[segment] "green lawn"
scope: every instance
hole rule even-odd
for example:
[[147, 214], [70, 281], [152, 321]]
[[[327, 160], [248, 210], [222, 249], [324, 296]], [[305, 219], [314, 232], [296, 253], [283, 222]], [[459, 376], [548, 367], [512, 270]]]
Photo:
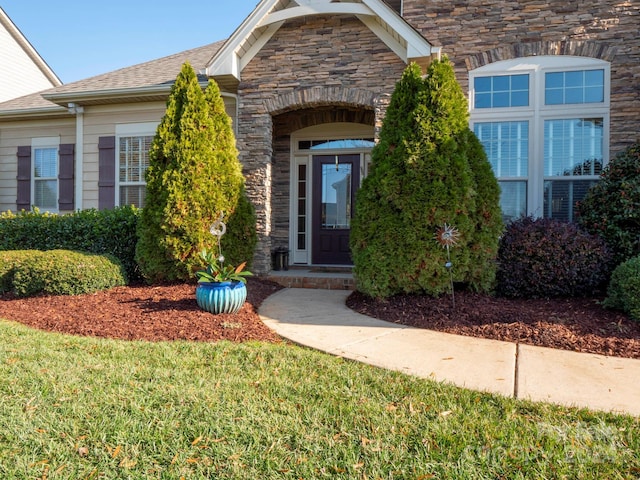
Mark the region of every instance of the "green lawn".
[[96, 340], [38, 332], [11, 322], [0, 321], [0, 479], [191, 479], [214, 478], [255, 479], [345, 478], [352, 479], [462, 479], [637, 478], [640, 474], [640, 421], [634, 418], [529, 403], [477, 393], [359, 364], [288, 344], [246, 344], [150, 343]]

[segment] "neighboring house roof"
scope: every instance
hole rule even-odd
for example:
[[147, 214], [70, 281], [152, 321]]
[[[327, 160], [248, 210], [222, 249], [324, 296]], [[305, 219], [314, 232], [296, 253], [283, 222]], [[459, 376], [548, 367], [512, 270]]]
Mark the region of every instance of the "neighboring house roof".
[[[138, 101], [165, 100], [183, 64], [188, 61], [196, 71], [202, 70], [224, 42], [221, 41], [197, 48], [181, 52], [165, 57], [71, 83], [5, 102], [0, 104], [0, 118], [40, 115], [57, 115], [67, 112], [67, 108], [70, 103], [78, 105], [90, 105]], [[206, 76], [200, 75], [199, 79], [203, 82], [207, 81]]]
[[330, 0], [262, 0], [212, 59], [205, 71], [210, 77], [214, 77], [222, 87], [233, 88], [240, 82], [242, 70], [287, 20], [310, 15], [337, 15], [344, 14], [356, 16], [393, 51], [405, 62], [426, 58], [440, 53], [439, 47], [434, 47], [389, 6], [381, 0], [344, 0], [337, 2]]
[[0, 78], [0, 100], [4, 100], [47, 88], [62, 85], [61, 81], [9, 17], [0, 7], [0, 61], [1, 65]]

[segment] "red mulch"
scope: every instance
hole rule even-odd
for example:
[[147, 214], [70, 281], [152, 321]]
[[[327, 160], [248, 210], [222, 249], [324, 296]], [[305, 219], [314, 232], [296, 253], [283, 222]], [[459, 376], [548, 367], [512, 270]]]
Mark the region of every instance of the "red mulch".
[[[249, 278], [247, 302], [236, 315], [213, 315], [199, 309], [195, 301], [195, 284], [120, 287], [93, 294], [74, 296], [44, 296], [20, 299], [8, 295], [0, 296], [0, 317], [16, 321], [39, 329], [78, 335], [133, 340], [163, 341], [184, 340], [209, 342], [227, 340], [239, 342], [252, 340], [276, 342], [281, 339], [263, 324], [257, 312], [263, 300], [283, 287], [263, 279]], [[453, 333], [605, 355], [640, 359], [640, 322], [634, 322], [622, 313], [602, 309], [594, 299], [526, 300], [508, 300], [467, 292], [456, 292], [456, 308], [452, 308], [451, 296], [444, 296], [438, 299], [419, 296], [398, 296], [380, 302], [358, 293], [351, 294], [347, 303], [354, 310], [386, 321]]]
[[640, 322], [635, 322], [621, 312], [603, 309], [596, 298], [535, 300], [498, 298], [464, 291], [455, 293], [455, 309], [450, 294], [437, 299], [423, 296], [401, 295], [385, 300], [376, 300], [356, 292], [350, 295], [346, 304], [355, 311], [387, 321], [405, 325], [458, 334], [568, 350], [620, 357], [640, 359]]
[[264, 325], [257, 314], [257, 309], [264, 299], [282, 287], [272, 282], [249, 279], [247, 287], [247, 300], [239, 312], [233, 315], [214, 315], [200, 309], [195, 302], [195, 284], [183, 284], [159, 286], [139, 286], [117, 287], [107, 291], [75, 296], [42, 296], [20, 299], [8, 295], [0, 296], [0, 317], [43, 330], [78, 335], [130, 340], [168, 341], [175, 340], [184, 340], [208, 342], [226, 340], [238, 342], [254, 340], [274, 342], [281, 339]]

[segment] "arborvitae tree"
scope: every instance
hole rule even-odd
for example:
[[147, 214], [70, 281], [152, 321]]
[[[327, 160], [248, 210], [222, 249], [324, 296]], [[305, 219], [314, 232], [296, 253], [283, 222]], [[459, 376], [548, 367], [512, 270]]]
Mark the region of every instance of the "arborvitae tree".
[[371, 296], [386, 297], [398, 293], [423, 293], [438, 295], [449, 290], [449, 277], [446, 267], [447, 253], [435, 240], [436, 230], [445, 224], [452, 225], [460, 232], [458, 244], [450, 250], [454, 279], [482, 291], [490, 289], [495, 275], [494, 259], [502, 226], [500, 214], [497, 182], [480, 144], [469, 129], [466, 99], [456, 81], [451, 63], [447, 59], [431, 63], [424, 80], [420, 68], [414, 64], [409, 65], [396, 86], [381, 130], [379, 143], [373, 148], [371, 170], [358, 193], [351, 235], [351, 244], [358, 289]]
[[[223, 211], [225, 222], [233, 215], [244, 192], [244, 183], [230, 119], [226, 114], [218, 86], [210, 80], [205, 94], [191, 65], [186, 63], [177, 77], [168, 100], [165, 114], [157, 130], [149, 153], [150, 165], [146, 174], [147, 190], [145, 204], [139, 222], [136, 258], [147, 281], [154, 282], [193, 279], [193, 272], [202, 264], [198, 254], [204, 248], [217, 249], [216, 240], [209, 231], [211, 225]], [[248, 220], [252, 213], [245, 205], [243, 217]], [[224, 252], [227, 257], [234, 258], [233, 252]], [[247, 231], [236, 226], [233, 231]]]

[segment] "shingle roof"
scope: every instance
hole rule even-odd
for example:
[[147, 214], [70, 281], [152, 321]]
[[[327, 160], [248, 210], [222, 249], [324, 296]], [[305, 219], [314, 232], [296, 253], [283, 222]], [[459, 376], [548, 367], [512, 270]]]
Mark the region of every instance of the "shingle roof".
[[[10, 116], [12, 112], [25, 114], [28, 109], [34, 109], [34, 113], [43, 109], [49, 109], [53, 112], [63, 112], [63, 107], [59, 106], [78, 99], [87, 99], [92, 96], [101, 97], [103, 101], [91, 103], [109, 103], [107, 99], [113, 94], [121, 99], [127, 96], [128, 92], [134, 92], [146, 89], [155, 90], [159, 92], [167, 91], [173, 83], [183, 64], [187, 61], [192, 65], [197, 72], [205, 68], [208, 62], [225, 42], [220, 41], [211, 44], [177, 53], [169, 56], [92, 77], [5, 102], [0, 104], [0, 116]], [[199, 75], [200, 80], [207, 81], [206, 76]]]

